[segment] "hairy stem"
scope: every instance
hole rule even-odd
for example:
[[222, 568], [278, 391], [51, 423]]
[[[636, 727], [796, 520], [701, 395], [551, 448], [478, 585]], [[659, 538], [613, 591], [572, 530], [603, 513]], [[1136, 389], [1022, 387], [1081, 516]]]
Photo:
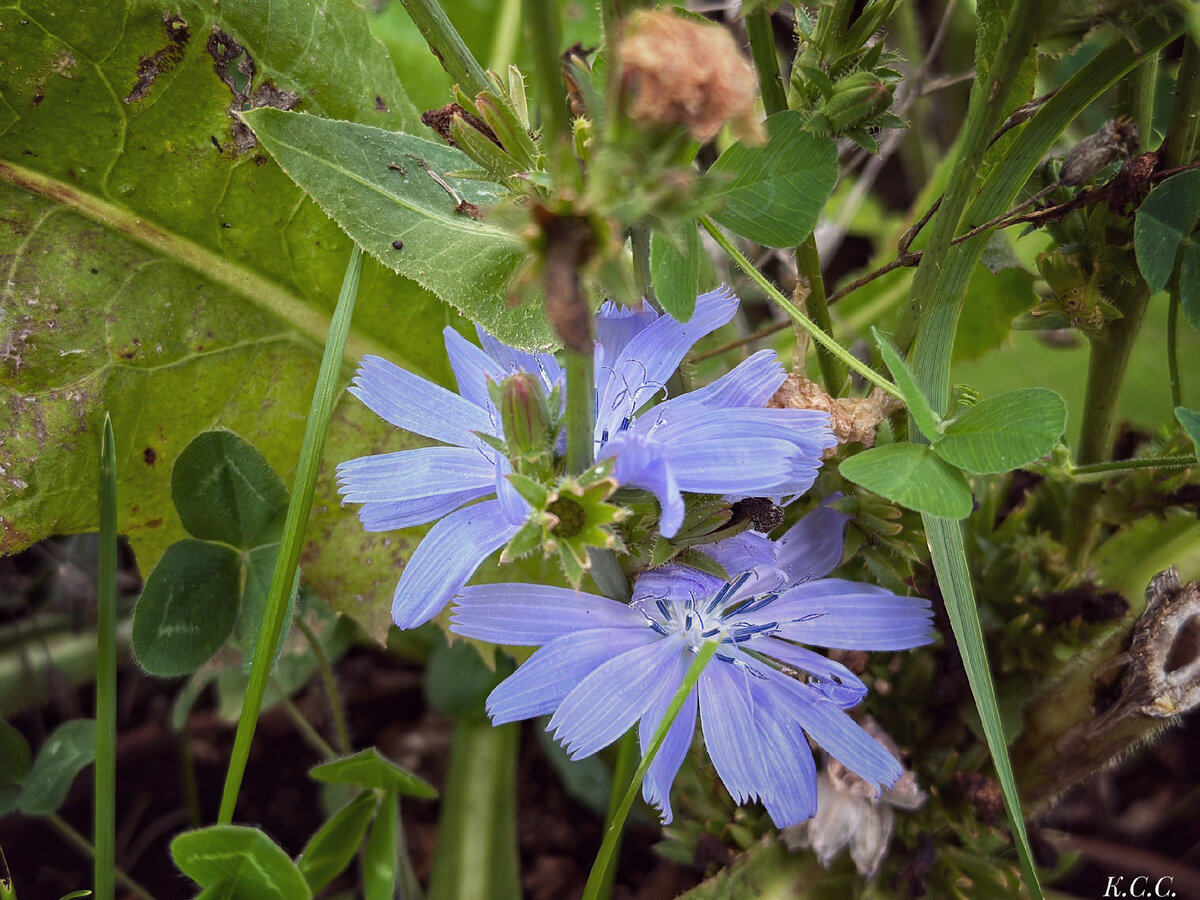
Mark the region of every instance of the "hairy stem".
[[431, 49], [453, 81], [458, 82], [469, 95], [489, 89], [491, 85], [483, 69], [448, 18], [440, 3], [435, 0], [401, 0], [407, 12]]
[[897, 387], [856, 358], [821, 329], [805, 315], [768, 280], [757, 269], [728, 239], [708, 217], [701, 217], [700, 223], [722, 249], [743, 271], [752, 280], [799, 325], [809, 332], [816, 342], [825, 347], [839, 360], [872, 384], [903, 402], [903, 396]]

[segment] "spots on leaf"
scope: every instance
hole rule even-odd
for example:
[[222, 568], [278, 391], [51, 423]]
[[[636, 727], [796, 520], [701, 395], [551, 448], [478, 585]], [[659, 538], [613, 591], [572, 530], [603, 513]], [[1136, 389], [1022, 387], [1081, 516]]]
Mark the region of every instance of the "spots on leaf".
[[163, 31], [166, 44], [151, 56], [142, 56], [137, 64], [135, 84], [123, 101], [127, 104], [132, 104], [145, 98], [158, 77], [174, 69], [184, 58], [187, 45], [192, 35], [188, 23], [180, 16], [169, 12], [163, 14]]
[[145, 465], [152, 467], [157, 463], [157, 452], [151, 447], [146, 447], [142, 454]]
[[[228, 109], [234, 155], [241, 155], [257, 147], [257, 140], [250, 128], [238, 117], [238, 112], [268, 106], [283, 110], [291, 110], [299, 104], [300, 98], [298, 93], [281, 89], [268, 78], [255, 86], [257, 66], [252, 56], [236, 38], [215, 24], [204, 49], [212, 59], [215, 73], [231, 92], [232, 100]], [[222, 153], [222, 146], [213, 138], [214, 143]]]

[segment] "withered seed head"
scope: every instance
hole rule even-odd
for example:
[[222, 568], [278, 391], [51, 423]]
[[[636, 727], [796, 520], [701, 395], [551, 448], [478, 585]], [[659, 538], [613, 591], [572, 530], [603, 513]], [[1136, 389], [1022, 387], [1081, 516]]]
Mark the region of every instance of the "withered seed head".
[[684, 125], [697, 140], [706, 141], [714, 137], [726, 121], [752, 122], [757, 88], [754, 72], [728, 31], [715, 24], [708, 25], [680, 17], [668, 10], [638, 11], [627, 21], [618, 51], [623, 87], [633, 95], [631, 115], [637, 121], [667, 125]]

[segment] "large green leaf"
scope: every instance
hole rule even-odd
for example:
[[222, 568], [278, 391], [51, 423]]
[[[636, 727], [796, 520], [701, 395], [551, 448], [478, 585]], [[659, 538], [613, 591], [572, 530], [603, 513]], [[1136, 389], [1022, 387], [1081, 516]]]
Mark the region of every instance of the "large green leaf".
[[147, 579], [135, 609], [132, 628], [132, 649], [139, 663], [150, 673], [162, 677], [173, 677], [187, 674], [209, 659], [229, 637], [237, 620], [240, 603], [242, 564], [239, 554], [230, 547], [186, 538], [169, 547]]
[[390, 268], [424, 285], [507, 343], [545, 348], [553, 343], [541, 309], [535, 303], [514, 309], [508, 304], [509, 282], [527, 258], [522, 244], [512, 233], [476, 219], [480, 209], [496, 204], [505, 192], [497, 185], [480, 180], [456, 178], [451, 173], [477, 168], [460, 150], [422, 138], [355, 123], [263, 108], [246, 112], [242, 117], [285, 170], [367, 251]]
[[877, 447], [849, 457], [840, 464], [839, 471], [845, 478], [905, 507], [944, 518], [961, 519], [970, 514], [972, 507], [972, 496], [963, 474], [941, 459], [927, 446], [910, 443], [902, 443]]
[[[129, 535], [144, 572], [183, 531], [169, 501], [169, 473], [177, 455], [199, 431], [223, 425], [245, 436], [289, 482], [329, 319], [351, 242], [258, 146], [230, 109], [297, 102], [296, 109], [398, 130], [421, 128], [384, 48], [369, 35], [362, 7], [353, 0], [328, 0], [320, 16], [303, 0], [85, 4], [80, 0], [36, 0], [0, 10], [0, 270], [0, 439], [5, 461], [0, 484], [0, 552], [13, 552], [47, 535], [95, 529], [94, 468], [104, 410], [110, 410], [121, 456], [119, 530]], [[411, 547], [405, 535], [365, 535], [351, 512], [340, 510], [331, 476], [320, 482], [303, 566], [320, 593], [382, 636], [396, 571]], [[373, 351], [443, 382], [450, 376], [439, 336], [448, 310], [428, 292], [372, 263], [365, 267], [347, 361]], [[403, 449], [404, 440], [349, 398], [336, 412], [325, 467], [363, 453]], [[347, 568], [346, 559], [373, 561]]]
[[1061, 437], [1067, 421], [1067, 410], [1063, 398], [1053, 391], [1041, 387], [1010, 391], [972, 406], [945, 427], [943, 436], [935, 441], [934, 446], [937, 453], [948, 462], [967, 471], [984, 474], [1006, 472], [1028, 463], [1050, 452]]
[[183, 872], [203, 887], [221, 884], [224, 890], [219, 896], [240, 900], [304, 900], [312, 897], [312, 892], [300, 871], [284, 851], [259, 829], [232, 825], [219, 825], [180, 834], [172, 841], [170, 850], [175, 862]]
[[837, 180], [837, 153], [833, 139], [804, 132], [804, 115], [789, 109], [767, 118], [768, 142], [760, 148], [738, 142], [723, 153], [704, 176], [710, 195], [723, 203], [711, 218], [735, 233], [766, 246], [787, 247], [799, 244], [809, 236]]

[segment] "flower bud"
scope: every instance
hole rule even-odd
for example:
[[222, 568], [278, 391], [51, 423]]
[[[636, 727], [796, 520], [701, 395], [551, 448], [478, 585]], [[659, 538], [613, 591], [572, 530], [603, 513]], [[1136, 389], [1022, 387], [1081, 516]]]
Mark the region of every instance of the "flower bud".
[[536, 376], [523, 372], [505, 378], [500, 385], [500, 411], [504, 436], [515, 463], [520, 460], [532, 461], [549, 454], [552, 449], [552, 437], [550, 431], [551, 417], [544, 392]]
[[892, 100], [892, 87], [871, 71], [856, 72], [837, 82], [832, 95], [822, 106], [821, 111], [835, 133], [858, 125], [888, 109]]

